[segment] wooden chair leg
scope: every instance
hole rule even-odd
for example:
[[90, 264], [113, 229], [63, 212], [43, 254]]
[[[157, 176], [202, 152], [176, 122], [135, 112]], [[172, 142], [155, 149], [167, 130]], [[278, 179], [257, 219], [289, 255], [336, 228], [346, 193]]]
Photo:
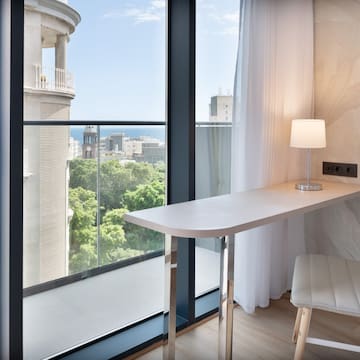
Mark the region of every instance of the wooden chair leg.
[[312, 309], [308, 308], [302, 308], [301, 314], [300, 325], [297, 339], [297, 343], [295, 351], [294, 360], [300, 360], [302, 359], [305, 348], [306, 341], [308, 334], [311, 317]]
[[298, 308], [296, 318], [294, 327], [293, 332], [292, 340], [296, 345], [297, 341], [299, 330], [301, 320], [301, 316], [303, 308]]

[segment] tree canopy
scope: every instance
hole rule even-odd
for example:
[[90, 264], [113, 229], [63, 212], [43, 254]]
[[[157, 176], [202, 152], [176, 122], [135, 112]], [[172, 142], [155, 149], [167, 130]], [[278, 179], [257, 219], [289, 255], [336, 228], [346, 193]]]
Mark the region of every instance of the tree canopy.
[[[119, 260], [143, 254], [144, 252], [156, 250], [163, 248], [164, 235], [127, 223], [123, 219], [125, 212], [163, 205], [165, 197], [165, 185], [164, 181], [165, 171], [164, 164], [130, 163], [123, 165], [116, 160], [112, 160], [101, 163], [99, 171], [100, 177], [96, 176], [98, 172], [96, 160], [90, 159], [75, 159], [70, 162], [70, 179], [69, 206], [73, 213], [70, 225], [70, 242], [69, 265], [70, 274], [98, 266], [112, 263]], [[97, 221], [98, 215], [100, 228], [98, 230]], [[99, 200], [96, 195], [99, 188]]]
[[164, 184], [159, 182], [160, 181], [156, 181], [149, 184], [142, 184], [138, 185], [134, 191], [129, 191], [125, 192], [124, 196], [123, 201], [126, 207], [130, 211], [135, 211], [133, 210], [143, 209], [160, 206], [164, 205]]

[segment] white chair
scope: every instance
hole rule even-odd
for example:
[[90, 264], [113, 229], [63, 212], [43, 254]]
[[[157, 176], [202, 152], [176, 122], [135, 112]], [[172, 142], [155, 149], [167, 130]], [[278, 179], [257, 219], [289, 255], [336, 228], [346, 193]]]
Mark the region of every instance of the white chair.
[[310, 343], [340, 349], [360, 352], [360, 346], [351, 345], [322, 339], [308, 337], [308, 333], [310, 322], [312, 309], [318, 309], [353, 316], [360, 316], [360, 262], [337, 257], [311, 254], [296, 257], [291, 296], [291, 302], [298, 308], [293, 335], [293, 340], [296, 344], [294, 359], [298, 360], [302, 359], [305, 347], [305, 343]]

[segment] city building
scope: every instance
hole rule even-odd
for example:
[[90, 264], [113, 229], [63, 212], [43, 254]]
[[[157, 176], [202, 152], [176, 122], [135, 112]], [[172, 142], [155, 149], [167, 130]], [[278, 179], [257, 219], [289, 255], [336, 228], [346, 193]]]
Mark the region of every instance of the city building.
[[82, 153], [82, 157], [85, 159], [93, 159], [97, 157], [97, 149], [98, 143], [97, 134], [97, 130], [95, 126], [87, 125], [84, 130], [83, 135]]
[[116, 133], [116, 134], [112, 134], [109, 136], [105, 138], [105, 150], [108, 151], [112, 151], [116, 152], [123, 151], [123, 145], [125, 133]]
[[209, 105], [209, 121], [214, 122], [230, 122], [232, 121], [232, 117], [233, 97], [230, 95], [217, 95], [212, 97], [211, 96], [211, 101]]
[[70, 137], [69, 140], [69, 160], [70, 160], [81, 157], [82, 155], [82, 147], [79, 141], [72, 137]]
[[135, 156], [137, 155], [141, 155], [142, 153], [142, 145], [143, 141], [141, 139], [125, 138], [124, 141], [123, 146], [123, 150], [125, 154], [126, 158], [131, 159]]
[[[135, 138], [127, 137], [125, 133], [114, 133], [106, 137], [100, 138], [99, 150], [100, 152], [100, 161], [115, 160], [121, 161], [126, 160], [140, 162], [146, 162], [154, 164], [158, 162], [165, 162], [165, 145], [157, 139], [146, 136], [142, 136]], [[87, 128], [86, 136], [84, 132], [84, 142], [92, 142], [94, 145], [96, 140], [93, 140], [94, 134], [91, 138], [91, 131], [95, 131]], [[91, 150], [91, 144], [88, 144], [88, 147], [83, 143], [83, 149], [89, 148], [88, 149], [90, 155], [96, 150]], [[86, 158], [85, 153], [82, 157]]]
[[[124, 138], [123, 147], [124, 152], [127, 159], [134, 159], [139, 162], [142, 161], [153, 163], [155, 163], [158, 161], [165, 161], [165, 153], [164, 146], [158, 139], [152, 138], [148, 136], [141, 136], [137, 138], [130, 138], [126, 137]], [[149, 160], [145, 160], [145, 153], [146, 157]]]
[[[67, 275], [68, 249], [68, 219], [70, 218], [68, 206], [68, 161], [71, 153], [69, 139], [69, 126], [26, 126], [24, 130], [24, 152], [26, 156], [26, 167], [27, 173], [24, 179], [24, 287], [26, 287]], [[70, 118], [70, 111], [71, 101], [75, 95], [72, 76], [67, 69], [67, 44], [71, 35], [80, 21], [80, 15], [64, 1], [42, 0], [25, 0], [24, 31], [24, 120], [66, 120]], [[43, 52], [51, 49], [54, 53], [55, 64], [43, 64]]]
[[142, 145], [142, 151], [143, 161], [149, 163], [154, 164], [158, 162], [165, 162], [165, 144], [158, 143], [154, 142], [144, 142]]

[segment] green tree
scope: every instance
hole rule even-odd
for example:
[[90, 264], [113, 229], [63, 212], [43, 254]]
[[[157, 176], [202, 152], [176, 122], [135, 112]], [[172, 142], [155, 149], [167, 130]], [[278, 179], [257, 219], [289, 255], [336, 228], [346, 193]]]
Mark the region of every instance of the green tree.
[[96, 242], [96, 238], [97, 234], [95, 225], [96, 221], [96, 209], [97, 203], [95, 195], [93, 191], [83, 189], [82, 187], [77, 187], [77, 188], [69, 190], [69, 205], [73, 212], [73, 215], [70, 224], [70, 250], [69, 269], [71, 273], [82, 271], [94, 266], [96, 266], [97, 261]]
[[69, 270], [71, 274], [80, 272], [88, 270], [97, 266], [97, 252], [95, 243], [91, 244], [90, 243], [86, 244], [81, 244], [79, 248], [75, 252], [73, 249], [70, 259]]
[[123, 197], [126, 191], [134, 191], [138, 185], [145, 184], [150, 184], [154, 182], [164, 183], [165, 171], [164, 162], [154, 165], [146, 163], [128, 163], [125, 165], [120, 164], [117, 160], [111, 160], [101, 163], [100, 168], [100, 181], [97, 185], [97, 162], [93, 159], [75, 159], [70, 162], [70, 188], [75, 188], [79, 187], [96, 192], [99, 184], [100, 194], [100, 205], [103, 214], [108, 210], [124, 207]]
[[[124, 203], [127, 209], [131, 211], [164, 205], [165, 195], [164, 183], [156, 181], [151, 184], [140, 185], [133, 191], [127, 191], [124, 196]], [[158, 232], [143, 228], [126, 222], [125, 227], [127, 242], [131, 248], [146, 251], [163, 249], [164, 235]]]
[[97, 181], [97, 164], [95, 159], [75, 159], [70, 162], [69, 168], [70, 170], [70, 176], [69, 187], [72, 188], [82, 187], [83, 189], [90, 190], [96, 193]]
[[148, 184], [160, 177], [156, 169], [153, 165], [146, 163], [128, 163], [124, 166], [114, 159], [101, 164], [100, 179], [100, 202], [102, 207], [104, 207], [105, 211], [122, 207], [125, 207], [124, 194], [128, 191], [133, 191], [141, 184]]
[[123, 200], [123, 196], [126, 190], [132, 187], [131, 173], [125, 166], [121, 165], [118, 161], [114, 160], [104, 162], [105, 163], [101, 164], [100, 179], [100, 204], [104, 207], [105, 211], [114, 209], [122, 207]]
[[[70, 272], [73, 273], [86, 270], [90, 268], [111, 263], [126, 258], [142, 254], [146, 251], [162, 249], [164, 238], [162, 234], [133, 225], [124, 222], [124, 215], [129, 209], [130, 211], [164, 205], [164, 187], [165, 167], [163, 162], [155, 165], [144, 163], [130, 163], [123, 165], [114, 159], [100, 164], [100, 181], [97, 185], [97, 162], [92, 159], [76, 159], [70, 162], [70, 180], [69, 205], [73, 212], [73, 216], [70, 225]], [[101, 215], [100, 236], [98, 244], [98, 230], [96, 226], [97, 206], [96, 192], [98, 184], [100, 188], [100, 203]], [[98, 251], [100, 259], [96, 259]]]
[[158, 173], [157, 168], [153, 165], [145, 162], [131, 163], [132, 162], [125, 164], [125, 168], [130, 172], [131, 176], [131, 182], [130, 186], [127, 190], [134, 190], [138, 185], [150, 183], [158, 179]]
[[96, 220], [96, 212], [97, 203], [94, 191], [86, 190], [78, 186], [77, 188], [69, 190], [69, 208], [73, 210], [73, 215], [70, 224], [70, 242], [72, 247], [76, 247], [77, 243], [80, 247], [80, 244], [91, 243], [91, 240], [95, 237], [94, 228]]
[[124, 216], [128, 211], [128, 210], [124, 208], [119, 208], [121, 209], [114, 209], [106, 213], [102, 220], [102, 223], [105, 225], [119, 225], [124, 226], [125, 224]]
[[103, 218], [103, 222], [101, 226], [100, 255], [101, 265], [109, 264], [119, 260], [123, 258], [127, 258], [133, 256], [139, 255], [143, 252], [135, 250], [126, 249], [127, 245], [127, 241], [125, 237], [125, 233], [123, 227], [125, 222], [123, 218], [124, 214], [128, 211], [125, 209], [113, 209], [115, 210], [108, 211]]
[[155, 176], [154, 181], [158, 181], [163, 183], [165, 182], [166, 170], [166, 166], [164, 162], [159, 162], [154, 165], [155, 172]]
[[150, 184], [142, 184], [137, 186], [136, 190], [132, 191], [127, 191], [124, 195], [124, 203], [125, 207], [131, 211], [148, 208], [160, 206], [164, 205], [165, 195], [164, 184], [157, 181]]
[[138, 250], [145, 253], [151, 251], [160, 250], [164, 249], [164, 241], [165, 237], [164, 234], [148, 229], [133, 224], [127, 223], [125, 227], [124, 226], [127, 242], [127, 246], [131, 249]]

